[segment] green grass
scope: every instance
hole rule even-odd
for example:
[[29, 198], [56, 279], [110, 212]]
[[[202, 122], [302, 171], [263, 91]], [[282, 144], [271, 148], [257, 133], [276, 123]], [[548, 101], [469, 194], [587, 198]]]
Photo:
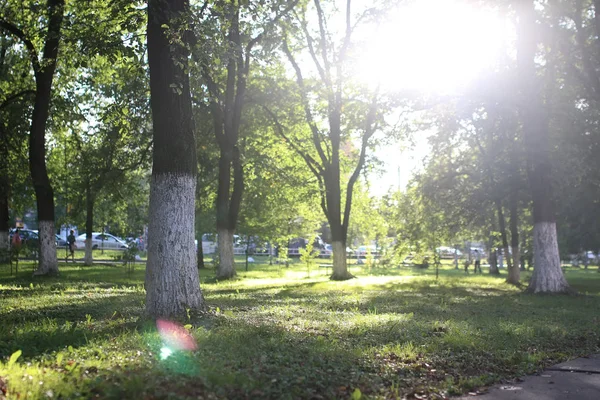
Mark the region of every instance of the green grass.
[[162, 361], [160, 354], [162, 344], [153, 322], [144, 319], [143, 266], [128, 274], [122, 267], [61, 265], [60, 278], [31, 278], [31, 265], [21, 264], [19, 277], [10, 276], [8, 266], [0, 264], [0, 390], [5, 382], [9, 398], [161, 398], [351, 398], [393, 398], [416, 394], [457, 394], [538, 370], [553, 363], [600, 351], [600, 273], [568, 268], [565, 275], [580, 296], [533, 296], [505, 284], [504, 277], [467, 275], [444, 265], [436, 281], [434, 270], [368, 268], [363, 265], [350, 267], [358, 279], [342, 282], [329, 282], [324, 260], [318, 260], [309, 273], [305, 265], [293, 264], [288, 268], [280, 265], [251, 264], [248, 273], [239, 259], [237, 280], [216, 282], [210, 269], [201, 272], [201, 283], [210, 313], [184, 321], [200, 346], [194, 353], [177, 352]]

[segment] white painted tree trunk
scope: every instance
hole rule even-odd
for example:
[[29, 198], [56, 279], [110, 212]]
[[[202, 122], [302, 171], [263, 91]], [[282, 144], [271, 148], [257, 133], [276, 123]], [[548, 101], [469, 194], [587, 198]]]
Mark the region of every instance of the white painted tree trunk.
[[333, 270], [331, 278], [333, 280], [346, 280], [354, 277], [348, 272], [347, 265], [346, 251], [345, 247], [343, 243], [339, 241], [332, 241], [333, 261]]
[[534, 271], [528, 289], [531, 293], [553, 293], [570, 292], [569, 286], [560, 267], [560, 259], [557, 241], [556, 223], [552, 222], [536, 222], [534, 226], [533, 234], [534, 238]]
[[89, 266], [93, 265], [93, 258], [92, 243], [92, 239], [90, 238], [86, 238], [85, 241], [85, 248], [84, 265]]
[[200, 289], [198, 272], [196, 266], [196, 255], [194, 238], [195, 198], [195, 179], [193, 175], [182, 175], [171, 173], [163, 173], [152, 177], [150, 197], [148, 238], [148, 257], [145, 282], [146, 290], [146, 310], [152, 317], [168, 317], [185, 315], [187, 309], [197, 310], [204, 308], [204, 300]]
[[38, 269], [34, 273], [34, 275], [54, 275], [58, 274], [58, 265], [56, 243], [56, 239], [54, 231], [54, 221], [47, 221], [41, 220], [39, 223], [39, 231], [40, 249]]
[[218, 242], [219, 262], [216, 273], [217, 279], [228, 279], [233, 277], [236, 275], [233, 245], [233, 232], [226, 229], [217, 229], [218, 237]]
[[512, 267], [509, 269], [507, 281], [509, 283], [516, 284], [520, 284], [520, 251], [518, 246], [514, 247], [513, 245], [512, 250], [512, 256], [513, 260]]

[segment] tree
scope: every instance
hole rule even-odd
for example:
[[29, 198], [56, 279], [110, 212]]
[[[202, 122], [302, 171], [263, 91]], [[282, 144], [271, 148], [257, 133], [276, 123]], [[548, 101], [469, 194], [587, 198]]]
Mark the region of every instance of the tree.
[[535, 60], [539, 34], [536, 24], [536, 18], [533, 0], [515, 2], [515, 6], [519, 20], [517, 27], [517, 66], [519, 75], [521, 116], [523, 128], [524, 143], [527, 150], [528, 174], [533, 204], [534, 244], [534, 271], [528, 290], [534, 293], [562, 293], [570, 290], [560, 266], [551, 176], [551, 165], [548, 146], [548, 115], [544, 108], [540, 81], [537, 75]]
[[188, 70], [187, 64], [189, 52], [185, 39], [188, 35], [190, 11], [188, 0], [150, 0], [148, 4], [148, 52], [154, 145], [150, 197], [147, 270], [145, 283], [146, 289], [146, 310], [149, 315], [156, 317], [184, 316], [188, 309], [196, 311], [205, 307], [196, 267], [194, 233], [195, 194], [197, 165]]
[[356, 186], [353, 194], [352, 209], [352, 216], [348, 232], [348, 241], [350, 246], [365, 244], [369, 245], [371, 240], [375, 240], [379, 246], [379, 240], [387, 237], [388, 229], [378, 199], [369, 195], [368, 186], [360, 183]]
[[600, 98], [600, 73], [598, 69], [600, 18], [600, 2], [595, 0], [578, 0], [567, 2], [557, 2], [546, 5], [543, 10], [544, 25], [554, 33], [544, 41], [545, 47], [550, 49], [546, 68], [552, 70], [547, 75], [545, 90], [550, 98], [545, 100], [550, 116], [550, 126], [557, 151], [552, 151], [552, 158], [555, 162], [553, 172], [556, 201], [556, 213], [560, 254], [580, 254], [589, 250], [596, 252], [600, 249], [600, 226], [597, 221], [600, 217], [600, 208], [596, 199], [600, 196], [598, 169], [598, 150], [600, 146], [600, 132], [597, 127], [600, 120], [598, 109]]
[[[248, 236], [254, 236], [271, 243], [279, 242], [284, 243], [293, 238], [314, 236], [322, 217], [318, 209], [318, 188], [315, 178], [306, 168], [304, 162], [275, 132], [277, 127], [271, 125], [269, 113], [262, 113], [260, 109], [254, 108], [247, 114], [248, 130], [252, 133], [244, 138], [242, 146], [245, 156], [246, 193], [240, 214], [240, 232]], [[261, 93], [262, 86], [253, 88], [252, 93]], [[256, 78], [254, 82], [268, 85], [267, 81]], [[265, 71], [263, 75], [271, 75]]]
[[[32, 114], [29, 141], [29, 160], [30, 170], [36, 194], [39, 225], [40, 249], [40, 257], [36, 275], [50, 275], [58, 273], [58, 265], [55, 246], [54, 219], [54, 193], [47, 173], [46, 164], [45, 134], [51, 99], [52, 85], [56, 67], [64, 8], [64, 0], [48, 0], [46, 4], [47, 20], [46, 34], [43, 39], [44, 45], [41, 59], [36, 48], [36, 40], [28, 36], [25, 29], [12, 22], [10, 18], [15, 17], [18, 11], [7, 9], [5, 14], [0, 17], [0, 28], [19, 39], [27, 50], [34, 74], [36, 84], [34, 105]], [[32, 16], [25, 12], [25, 20], [32, 21]]]
[[26, 153], [25, 147], [26, 137], [25, 133], [28, 128], [28, 120], [31, 114], [30, 99], [34, 93], [27, 80], [22, 78], [29, 69], [27, 61], [23, 59], [16, 48], [15, 42], [8, 37], [1, 37], [0, 42], [0, 189], [0, 253], [9, 249], [9, 203], [14, 192], [21, 190], [16, 185], [19, 181], [26, 185], [27, 177], [19, 160], [23, 158], [22, 154]]
[[[217, 2], [206, 12], [207, 3], [201, 8], [198, 19], [204, 22], [198, 25], [203, 31], [197, 35], [211, 37], [208, 44], [203, 39], [199, 41], [200, 46], [195, 58], [199, 63], [201, 74], [208, 90], [207, 94], [213, 120], [215, 138], [220, 150], [218, 187], [216, 203], [219, 262], [216, 273], [218, 279], [228, 279], [236, 275], [233, 251], [233, 238], [238, 218], [244, 187], [242, 157], [238, 143], [242, 121], [243, 110], [246, 104], [246, 92], [253, 58], [256, 54], [258, 46], [264, 43], [266, 37], [280, 19], [296, 5], [297, 0], [289, 2], [278, 1], [254, 3], [232, 2]], [[246, 18], [248, 14], [251, 19]]]
[[[106, 186], [110, 187], [110, 193], [105, 193], [105, 198], [109, 194], [113, 196], [119, 193], [119, 189], [129, 183], [129, 176], [135, 177], [135, 172], [148, 167], [151, 144], [148, 109], [146, 73], [144, 66], [137, 63], [139, 58], [122, 56], [111, 65], [107, 56], [96, 55], [89, 63], [88, 70], [91, 75], [101, 75], [109, 64], [117, 76], [108, 82], [82, 82], [80, 91], [94, 89], [96, 102], [87, 109], [96, 115], [99, 121], [98, 126], [87, 126], [87, 131], [73, 136], [78, 148], [76, 155], [77, 164], [70, 171], [81, 180], [77, 184], [80, 194], [85, 198], [85, 226], [86, 240], [85, 265], [91, 265], [93, 261], [91, 241], [94, 223], [94, 206], [105, 190]], [[125, 195], [133, 201], [137, 192]]]
[[[297, 85], [300, 92], [300, 104], [305, 114], [305, 123], [309, 126], [313, 149], [309, 150], [301, 146], [288, 136], [283, 128], [278, 131], [286, 140], [302, 157], [311, 171], [317, 179], [320, 187], [321, 207], [328, 221], [331, 230], [334, 259], [331, 280], [345, 280], [353, 277], [347, 270], [346, 244], [351, 211], [354, 186], [366, 161], [367, 150], [372, 143], [371, 139], [381, 124], [381, 114], [378, 93], [365, 96], [351, 91], [346, 68], [349, 61], [348, 53], [352, 43], [352, 35], [357, 23], [373, 10], [368, 10], [354, 20], [351, 10], [351, 0], [346, 1], [344, 33], [340, 44], [336, 45], [332, 38], [334, 32], [329, 31], [327, 21], [329, 17], [320, 0], [314, 0], [314, 9], [319, 28], [316, 33], [310, 31], [305, 8], [297, 18], [299, 39], [296, 48], [292, 47], [289, 35], [284, 39], [282, 49], [295, 72]], [[306, 80], [301, 66], [294, 55], [301, 48], [307, 50], [318, 73], [316, 82]], [[347, 160], [353, 160], [354, 164], [349, 177], [342, 188], [342, 179], [346, 162], [344, 152], [350, 153]], [[350, 149], [354, 139], [360, 142], [358, 153]]]

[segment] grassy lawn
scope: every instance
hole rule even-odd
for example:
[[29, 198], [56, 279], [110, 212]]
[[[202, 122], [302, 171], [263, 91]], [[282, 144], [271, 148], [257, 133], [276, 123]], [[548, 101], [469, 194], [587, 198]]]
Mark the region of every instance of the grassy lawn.
[[415, 395], [434, 398], [471, 391], [499, 381], [535, 371], [559, 361], [600, 351], [600, 276], [595, 267], [589, 270], [567, 269], [567, 279], [581, 295], [549, 297], [524, 294], [503, 282], [505, 277], [473, 276], [444, 266], [437, 281], [433, 270], [371, 268], [353, 265], [350, 271], [359, 278], [344, 282], [329, 282], [325, 268], [312, 267], [309, 278], [306, 266], [294, 264], [287, 268], [277, 265], [251, 264], [249, 273], [239, 264], [239, 280], [215, 283], [212, 270], [201, 271], [201, 284], [211, 312], [182, 321], [200, 345], [196, 352], [175, 352], [167, 358], [154, 322], [144, 319], [143, 267], [139, 264], [131, 275], [121, 267], [102, 266], [84, 267], [62, 264], [60, 278], [31, 278], [31, 265], [21, 265], [19, 277], [10, 277], [8, 265], [0, 265], [0, 399], [4, 384], [10, 398], [100, 398], [104, 399], [157, 398], [390, 398]]

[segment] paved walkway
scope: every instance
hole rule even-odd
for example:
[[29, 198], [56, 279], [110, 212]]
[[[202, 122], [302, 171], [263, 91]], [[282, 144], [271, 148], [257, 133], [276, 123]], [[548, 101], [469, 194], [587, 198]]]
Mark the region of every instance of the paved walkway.
[[483, 400], [566, 400], [600, 400], [600, 354], [576, 359], [556, 365], [547, 369], [538, 375], [524, 377], [517, 383], [492, 386], [485, 394], [474, 396], [463, 396], [458, 399]]

